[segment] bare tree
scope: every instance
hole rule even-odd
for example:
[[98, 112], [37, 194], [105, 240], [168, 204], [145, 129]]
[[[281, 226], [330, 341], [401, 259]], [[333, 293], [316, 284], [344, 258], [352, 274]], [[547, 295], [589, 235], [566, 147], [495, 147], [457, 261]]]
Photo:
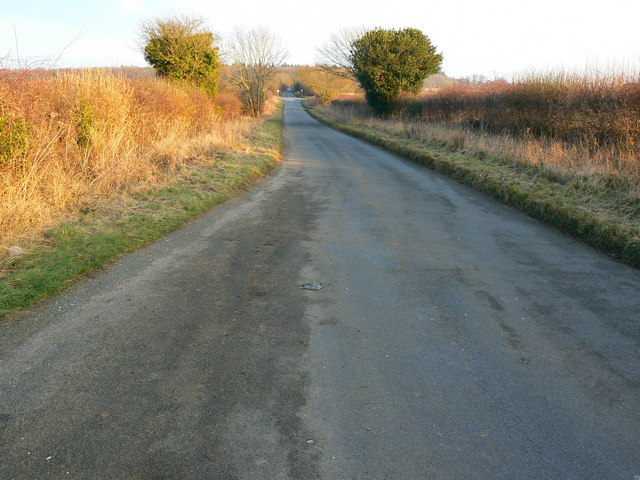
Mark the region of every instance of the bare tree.
[[356, 91], [359, 87], [356, 83], [348, 79], [336, 76], [319, 67], [312, 67], [304, 66], [297, 69], [296, 77], [297, 81], [305, 87], [305, 92], [312, 94], [325, 106], [329, 105], [343, 93]]
[[321, 69], [337, 76], [355, 81], [355, 73], [353, 65], [353, 45], [355, 41], [363, 35], [366, 30], [364, 27], [351, 27], [342, 29], [338, 32], [331, 35], [330, 40], [317, 49], [317, 64]]
[[238, 28], [231, 35], [227, 49], [226, 56], [231, 65], [229, 79], [240, 91], [240, 96], [245, 112], [254, 116], [258, 116], [262, 113], [266, 99], [266, 89], [269, 82], [277, 72], [277, 67], [282, 64], [289, 54], [280, 39], [267, 28], [262, 27], [248, 30]]

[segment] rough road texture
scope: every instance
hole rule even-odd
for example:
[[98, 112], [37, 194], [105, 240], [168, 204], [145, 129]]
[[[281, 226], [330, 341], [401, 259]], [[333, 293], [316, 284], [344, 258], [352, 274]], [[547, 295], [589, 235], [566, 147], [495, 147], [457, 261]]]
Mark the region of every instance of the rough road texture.
[[[298, 99], [286, 99], [286, 161], [275, 176], [244, 197], [218, 209], [169, 238], [127, 258], [35, 311], [0, 323], [0, 479], [324, 479], [328, 480], [427, 479], [635, 480], [640, 473], [640, 274], [467, 188], [316, 123], [300, 107]], [[322, 290], [301, 290], [299, 284], [321, 282]]]

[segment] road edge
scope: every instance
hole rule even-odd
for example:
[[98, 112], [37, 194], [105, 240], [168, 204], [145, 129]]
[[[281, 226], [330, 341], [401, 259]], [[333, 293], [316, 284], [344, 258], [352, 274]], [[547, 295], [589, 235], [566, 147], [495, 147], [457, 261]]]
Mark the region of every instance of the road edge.
[[282, 158], [283, 146], [283, 106], [281, 101], [276, 110], [260, 127], [248, 143], [235, 151], [225, 153], [221, 159], [198, 168], [169, 185], [130, 197], [117, 211], [89, 212], [78, 219], [61, 224], [46, 234], [47, 244], [22, 257], [16, 258], [10, 266], [11, 271], [0, 280], [0, 319], [8, 318], [12, 313], [32, 307], [41, 301], [58, 293], [88, 274], [111, 263], [125, 254], [133, 252], [178, 230], [215, 207], [239, 196], [273, 172]]
[[[301, 104], [313, 118], [332, 128], [360, 139], [446, 175], [461, 183], [487, 194], [494, 198], [554, 227], [567, 234], [632, 267], [640, 268], [640, 231], [610, 220], [575, 203], [570, 202], [562, 194], [562, 190], [549, 181], [539, 177], [534, 178], [537, 189], [526, 188], [511, 178], [506, 179], [504, 175], [492, 175], [488, 168], [478, 168], [482, 163], [480, 159], [457, 152], [449, 154], [439, 148], [406, 139], [397, 138], [383, 132], [335, 121], [326, 117], [306, 101]], [[456, 161], [456, 157], [465, 157], [465, 162]]]

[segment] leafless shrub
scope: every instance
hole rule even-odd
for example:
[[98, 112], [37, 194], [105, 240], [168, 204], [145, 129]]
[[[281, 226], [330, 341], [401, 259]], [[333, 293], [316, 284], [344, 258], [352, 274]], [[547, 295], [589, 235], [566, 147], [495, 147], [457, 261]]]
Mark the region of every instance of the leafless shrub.
[[363, 35], [366, 30], [364, 27], [351, 27], [344, 28], [338, 32], [331, 35], [330, 40], [317, 49], [317, 63], [320, 68], [327, 72], [340, 77], [355, 81], [355, 73], [353, 65], [354, 42]]
[[229, 79], [239, 90], [241, 99], [246, 113], [253, 116], [259, 116], [263, 111], [267, 97], [266, 90], [270, 80], [277, 74], [277, 67], [282, 64], [288, 55], [288, 52], [278, 37], [266, 28], [256, 28], [249, 30], [237, 28], [232, 34], [228, 42], [226, 56], [230, 64]]

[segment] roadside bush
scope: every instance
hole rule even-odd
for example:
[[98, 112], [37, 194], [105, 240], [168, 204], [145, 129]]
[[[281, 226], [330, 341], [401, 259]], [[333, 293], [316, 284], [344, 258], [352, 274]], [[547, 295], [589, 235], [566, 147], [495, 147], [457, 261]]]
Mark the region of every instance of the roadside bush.
[[[457, 84], [433, 90], [419, 98], [400, 98], [396, 103], [394, 115], [388, 123], [411, 136], [438, 143], [443, 142], [453, 147], [470, 148], [482, 154], [491, 151], [565, 175], [590, 175], [594, 173], [640, 177], [640, 76], [627, 74], [585, 76], [558, 73], [543, 75], [531, 75], [509, 82], [502, 80], [477, 84]], [[371, 120], [364, 101], [338, 102], [334, 112], [344, 119]]]
[[81, 148], [88, 149], [91, 145], [91, 131], [95, 121], [93, 113], [93, 109], [91, 105], [87, 100], [83, 99], [79, 104], [78, 111], [76, 115], [77, 145]]
[[227, 118], [232, 118], [241, 116], [243, 108], [243, 106], [240, 100], [237, 96], [230, 92], [222, 91], [216, 98], [216, 104], [220, 106], [223, 115]]
[[589, 78], [562, 74], [543, 76], [529, 76], [511, 83], [500, 81], [478, 85], [445, 87], [416, 101], [408, 100], [400, 102], [399, 113], [418, 115], [423, 121], [452, 123], [491, 133], [554, 139], [583, 147], [592, 152], [604, 148], [623, 156], [640, 155], [640, 79], [630, 79], [617, 76]]
[[178, 17], [170, 18], [161, 18], [145, 22], [142, 26], [142, 39], [144, 46], [143, 51], [145, 60], [153, 67], [160, 76], [191, 82], [212, 96], [217, 94], [219, 81], [218, 77], [219, 59], [218, 49], [214, 44], [214, 35], [204, 27], [204, 18]]
[[303, 88], [305, 94], [315, 96], [323, 106], [329, 105], [343, 93], [356, 91], [358, 87], [353, 81], [348, 79], [337, 76], [320, 67], [300, 67], [296, 73], [296, 79], [295, 86], [297, 91]]
[[24, 119], [18, 118], [14, 115], [10, 113], [0, 115], [0, 164], [11, 158], [15, 158], [20, 157], [26, 154], [28, 149], [30, 126]]
[[0, 257], [7, 246], [18, 244], [25, 238], [30, 238], [60, 219], [80, 210], [97, 199], [116, 195], [128, 189], [144, 188], [164, 183], [179, 169], [187, 168], [195, 162], [210, 161], [209, 152], [233, 146], [254, 122], [238, 117], [239, 102], [227, 96], [217, 101], [194, 85], [162, 79], [131, 79], [97, 70], [77, 73], [55, 72], [0, 72]]
[[417, 29], [407, 28], [400, 30], [387, 30], [378, 28], [365, 33], [352, 43], [350, 55], [354, 75], [364, 92], [367, 101], [377, 115], [385, 115], [390, 113], [394, 103], [403, 92], [418, 93], [422, 87], [426, 77], [439, 71], [443, 58], [442, 54], [436, 52], [436, 48], [427, 36]]
[[266, 28], [255, 28], [250, 30], [236, 29], [231, 36], [227, 54], [230, 66], [226, 71], [227, 81], [237, 89], [238, 96], [243, 106], [243, 112], [254, 117], [260, 116], [264, 111], [269, 96], [267, 92], [269, 86], [278, 73], [277, 67], [283, 63], [288, 53], [286, 48], [278, 36]]

